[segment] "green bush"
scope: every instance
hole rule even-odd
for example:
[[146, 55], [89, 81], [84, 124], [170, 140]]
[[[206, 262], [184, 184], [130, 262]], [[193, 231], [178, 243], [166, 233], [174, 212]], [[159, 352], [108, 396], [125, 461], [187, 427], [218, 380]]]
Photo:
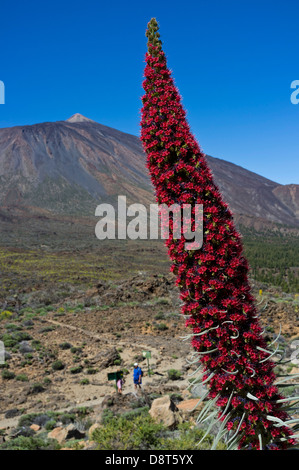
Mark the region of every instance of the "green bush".
[[170, 299], [165, 297], [160, 297], [155, 299], [155, 303], [159, 305], [170, 305], [171, 303]]
[[[191, 429], [189, 423], [185, 423], [178, 425], [177, 436], [170, 435], [165, 437], [162, 437], [159, 443], [159, 450], [192, 450], [196, 449], [201, 450], [210, 450], [213, 442], [213, 437], [208, 435], [201, 443], [199, 447], [198, 444], [200, 440], [201, 440], [205, 432], [202, 430], [195, 427]], [[217, 450], [225, 450], [225, 446], [222, 442], [217, 445]]]
[[9, 323], [5, 325], [5, 328], [8, 332], [8, 330], [13, 331], [21, 330], [22, 328], [21, 326], [13, 323]]
[[29, 426], [34, 423], [34, 417], [35, 419], [38, 415], [38, 413], [32, 413], [30, 414], [26, 414], [20, 417], [20, 418], [18, 422], [18, 427], [22, 427]]
[[167, 371], [168, 377], [171, 380], [178, 380], [180, 379], [182, 374], [181, 373], [181, 372], [175, 369], [171, 369]]
[[47, 312], [55, 310], [54, 309], [54, 307], [50, 305], [47, 305], [45, 308], [45, 309]]
[[88, 385], [90, 383], [89, 379], [85, 378], [80, 381], [80, 385]]
[[6, 369], [4, 369], [1, 374], [3, 379], [8, 380], [14, 379], [15, 378], [15, 374], [12, 372]]
[[10, 319], [13, 315], [13, 313], [7, 310], [5, 310], [1, 312], [0, 315], [0, 321], [7, 319]]
[[81, 354], [82, 352], [82, 348], [78, 347], [71, 347], [70, 349], [73, 354]]
[[[92, 438], [98, 445], [96, 450], [199, 450], [210, 450], [213, 439], [210, 435], [206, 436], [199, 446], [198, 443], [204, 435], [205, 431], [194, 427], [192, 428], [190, 423], [183, 423], [178, 425], [176, 429], [171, 431], [164, 424], [155, 422], [148, 413], [148, 407], [139, 410], [137, 415], [131, 412], [117, 416], [114, 416], [111, 410], [105, 409], [102, 415], [102, 419], [101, 426], [92, 433]], [[218, 443], [217, 450], [224, 450], [226, 446], [222, 443]]]
[[61, 362], [63, 361], [58, 360], [52, 363], [52, 369], [55, 370], [60, 370], [64, 369], [65, 365]]
[[30, 388], [30, 390], [29, 390], [31, 394], [36, 394], [41, 393], [46, 390], [45, 389], [42, 384], [38, 383], [34, 383]]
[[40, 350], [42, 346], [40, 340], [32, 340], [31, 344], [33, 348], [34, 348], [38, 351]]
[[168, 326], [164, 323], [158, 323], [160, 324], [156, 325], [156, 329], [158, 329], [160, 331], [164, 331], [168, 329]]
[[105, 425], [109, 423], [114, 417], [114, 415], [113, 411], [107, 408], [103, 410], [101, 417], [101, 424]]
[[153, 317], [157, 320], [160, 320], [164, 318], [165, 316], [163, 312], [159, 312]]
[[62, 350], [71, 349], [72, 347], [72, 345], [71, 344], [67, 342], [64, 342], [59, 345], [59, 346]]
[[4, 443], [0, 446], [0, 450], [55, 450], [59, 450], [60, 448], [59, 444], [55, 440], [43, 439], [39, 437], [32, 436], [30, 437], [20, 436], [16, 438]]
[[47, 333], [55, 330], [57, 328], [54, 326], [46, 326], [42, 328], [38, 331], [41, 333]]
[[29, 333], [22, 331], [18, 331], [14, 333], [13, 332], [13, 337], [15, 338], [18, 343], [22, 341], [31, 340], [32, 340], [31, 334], [30, 336]]
[[76, 415], [73, 413], [68, 413], [66, 412], [62, 414], [59, 419], [63, 424], [67, 424], [72, 423], [76, 420]]
[[83, 310], [84, 309], [84, 305], [79, 303], [79, 304], [76, 305], [75, 309], [78, 310]]
[[135, 419], [136, 417], [144, 414], [144, 413], [149, 411], [149, 407], [148, 406], [145, 406], [141, 407], [137, 407], [129, 411], [124, 412], [122, 415], [123, 418], [129, 420]]
[[18, 342], [13, 336], [13, 335], [7, 333], [2, 335], [1, 340], [3, 341], [5, 348], [12, 348], [18, 344]]
[[3, 334], [1, 338], [4, 344], [5, 348], [12, 348], [22, 341], [29, 340], [33, 339], [32, 338], [28, 333], [21, 331], [16, 331], [10, 334], [8, 333]]
[[49, 431], [53, 430], [56, 426], [57, 421], [54, 419], [52, 419], [46, 422], [48, 423], [45, 424], [45, 428], [48, 432]]
[[83, 369], [82, 366], [78, 366], [76, 367], [72, 367], [70, 370], [71, 373], [73, 374], [77, 374], [81, 372], [82, 372]]
[[8, 369], [9, 367], [9, 366], [8, 362], [3, 362], [5, 363], [0, 363], [0, 369]]
[[27, 376], [27, 375], [24, 374], [20, 374], [16, 376], [16, 380], [23, 382], [28, 382], [29, 380]]
[[95, 430], [91, 438], [98, 443], [97, 450], [122, 450], [145, 449], [152, 449], [159, 444], [159, 433], [163, 428], [162, 424], [155, 423], [149, 415], [142, 414], [133, 419], [127, 419], [123, 416], [115, 417], [105, 420], [105, 425]]
[[37, 424], [41, 426], [41, 427], [45, 427], [46, 423], [47, 423], [51, 420], [53, 420], [56, 422], [57, 413], [55, 412], [49, 411], [45, 413], [34, 413], [26, 414], [21, 416], [18, 422], [18, 427], [20, 428], [25, 427], [29, 427], [33, 424]]

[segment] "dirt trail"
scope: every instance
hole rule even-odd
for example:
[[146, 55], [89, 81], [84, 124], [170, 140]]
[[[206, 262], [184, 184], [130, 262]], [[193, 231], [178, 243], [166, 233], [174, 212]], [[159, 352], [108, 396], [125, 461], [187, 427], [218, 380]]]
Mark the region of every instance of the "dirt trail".
[[[132, 363], [133, 352], [132, 347], [137, 348], [141, 351], [150, 349], [151, 353], [151, 360], [157, 362], [155, 369], [156, 373], [161, 376], [167, 374], [167, 370], [172, 368], [181, 369], [182, 365], [186, 363], [185, 357], [173, 359], [164, 352], [165, 347], [161, 346], [163, 343], [160, 338], [155, 338], [151, 336], [138, 335], [134, 336], [134, 344], [132, 344], [132, 338], [125, 339], [121, 338], [116, 339], [113, 334], [107, 333], [98, 334], [89, 330], [48, 318], [43, 318], [43, 321], [56, 326], [62, 328], [84, 335], [101, 343], [103, 342], [107, 343], [112, 347], [123, 348], [122, 357], [125, 363]], [[54, 411], [61, 412], [66, 412], [75, 408], [96, 406], [101, 404], [106, 395], [111, 394], [111, 384], [107, 384], [106, 380], [107, 372], [110, 372], [110, 367], [98, 373], [97, 378], [98, 383], [93, 384], [98, 386], [100, 397], [95, 399], [93, 391], [89, 397], [81, 396], [78, 392], [78, 399], [70, 406], [60, 408]], [[10, 418], [5, 418], [0, 421], [0, 429], [6, 429], [16, 427], [19, 420], [20, 416]], [[133, 401], [137, 396], [133, 384], [129, 378], [125, 387], [125, 392], [131, 394]], [[143, 380], [143, 386], [146, 390], [148, 383], [152, 386], [156, 376], [147, 377], [147, 373]], [[188, 384], [188, 379], [180, 380], [180, 386], [185, 388]], [[73, 389], [79, 390], [80, 385], [72, 385]], [[145, 363], [142, 368], [146, 371], [147, 367]]]
[[[54, 325], [74, 331], [87, 336], [91, 338], [102, 342], [104, 338], [111, 341], [111, 345], [115, 345], [115, 338], [112, 334], [106, 333], [101, 333], [101, 335], [95, 333], [86, 329], [56, 321], [51, 319], [45, 318], [45, 321]], [[153, 357], [159, 357], [161, 354], [161, 346], [159, 347], [154, 346], [153, 341], [149, 340], [148, 342], [143, 342], [146, 338], [142, 336], [135, 336], [135, 341], [134, 346], [138, 346], [139, 348], [144, 350], [148, 349], [150, 343], [151, 352]], [[131, 339], [126, 340], [118, 339], [116, 346], [119, 347], [123, 347], [127, 349], [131, 348], [132, 344]]]

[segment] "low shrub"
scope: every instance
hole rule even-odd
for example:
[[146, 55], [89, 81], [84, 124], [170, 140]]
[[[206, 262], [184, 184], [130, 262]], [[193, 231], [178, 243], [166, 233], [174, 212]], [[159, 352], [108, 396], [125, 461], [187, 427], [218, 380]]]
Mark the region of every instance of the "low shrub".
[[70, 349], [73, 354], [81, 354], [82, 352], [82, 348], [78, 347], [71, 347]]
[[38, 352], [42, 347], [40, 340], [32, 340], [31, 343], [32, 347], [36, 349]]
[[[204, 438], [200, 445], [198, 445], [203, 436], [205, 432], [201, 429], [195, 427], [191, 428], [189, 423], [183, 423], [178, 426], [176, 433], [169, 433], [169, 437], [165, 432], [166, 435], [162, 437], [159, 443], [159, 450], [192, 450], [196, 449], [201, 450], [210, 450], [213, 442], [213, 437], [209, 435]], [[225, 445], [220, 442], [217, 446], [217, 450], [225, 450]]]
[[10, 319], [13, 315], [13, 313], [7, 310], [5, 310], [1, 312], [0, 315], [0, 321], [7, 319]]
[[85, 378], [80, 381], [80, 385], [88, 385], [90, 383], [89, 379]]
[[61, 370], [65, 368], [65, 366], [61, 360], [58, 360], [52, 363], [52, 369], [55, 370]]
[[168, 326], [164, 323], [159, 323], [155, 328], [160, 331], [164, 331], [168, 329]]
[[34, 383], [34, 385], [33, 383], [31, 387], [30, 385], [29, 393], [32, 394], [36, 394], [41, 393], [45, 391], [45, 389], [42, 384], [38, 383]]
[[[189, 422], [180, 424], [173, 430], [169, 430], [164, 424], [155, 422], [148, 412], [148, 407], [143, 407], [130, 412], [118, 416], [114, 416], [111, 410], [105, 409], [102, 415], [102, 421], [101, 426], [94, 431], [91, 437], [97, 444], [97, 450], [195, 450], [206, 450], [210, 449], [213, 438], [208, 434], [198, 446], [198, 442], [203, 438], [205, 431], [194, 426], [192, 428]], [[217, 450], [224, 450], [226, 446], [222, 443], [218, 443]]]
[[82, 366], [75, 366], [77, 367], [72, 367], [70, 370], [71, 373], [73, 374], [77, 374], [81, 372], [82, 372], [83, 368]]
[[1, 374], [3, 379], [8, 380], [14, 379], [15, 378], [15, 374], [12, 372], [6, 369], [4, 369]]
[[9, 323], [5, 325], [5, 329], [8, 331], [18, 331], [22, 329], [23, 328], [19, 325], [13, 323]]
[[64, 342], [59, 345], [60, 349], [64, 350], [71, 349], [72, 347], [72, 345], [71, 344], [67, 342]]
[[143, 413], [132, 419], [128, 419], [122, 416], [118, 417], [110, 417], [110, 419], [105, 418], [105, 425], [98, 428], [92, 433], [92, 439], [98, 444], [97, 449], [100, 450], [118, 450], [147, 449], [152, 449], [159, 444], [159, 433], [163, 428], [161, 424], [154, 422], [148, 413]]
[[28, 382], [29, 380], [27, 376], [27, 375], [24, 374], [20, 374], [16, 376], [16, 380], [23, 382]]
[[66, 413], [68, 412], [64, 413], [60, 416], [59, 420], [65, 425], [65, 424], [69, 424], [74, 422], [76, 418], [76, 415], [73, 413]]
[[175, 369], [171, 369], [167, 371], [168, 377], [171, 380], [177, 380], [181, 379], [181, 374], [182, 376], [181, 372]]
[[164, 318], [165, 316], [163, 312], [159, 312], [153, 317], [157, 320], [160, 320]]
[[1, 340], [3, 341], [5, 348], [12, 348], [16, 346], [19, 343], [23, 341], [31, 340], [32, 338], [28, 333], [21, 331], [16, 331], [12, 333], [6, 333], [1, 336]]
[[57, 421], [54, 419], [50, 419], [50, 421], [49, 419], [45, 425], [45, 429], [48, 431], [49, 431], [53, 430], [56, 426]]
[[96, 374], [98, 371], [99, 370], [89, 367], [86, 372], [88, 373], [86, 374], [92, 375]]
[[41, 333], [47, 333], [55, 330], [57, 328], [54, 326], [46, 326], [42, 328], [38, 331]]
[[33, 425], [31, 424], [36, 424], [42, 427], [45, 427], [46, 423], [53, 419], [54, 412], [49, 412], [45, 413], [34, 413], [26, 414], [21, 416], [18, 422], [18, 427], [20, 428], [24, 427]]

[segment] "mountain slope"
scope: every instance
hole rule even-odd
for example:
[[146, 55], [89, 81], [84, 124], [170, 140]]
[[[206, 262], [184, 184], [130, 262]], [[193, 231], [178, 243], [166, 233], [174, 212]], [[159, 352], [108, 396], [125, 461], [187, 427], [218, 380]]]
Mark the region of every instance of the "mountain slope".
[[[254, 219], [256, 218], [271, 222], [294, 226], [299, 226], [299, 185], [292, 185], [284, 186], [272, 181], [232, 163], [209, 156], [207, 156], [208, 163], [213, 172], [215, 180], [224, 198], [231, 208], [236, 216], [248, 216]], [[293, 192], [297, 194], [297, 198], [290, 198], [288, 186], [294, 187]]]
[[[136, 202], [146, 204], [154, 201], [152, 186], [147, 173], [144, 154], [139, 138], [100, 124], [77, 113], [65, 121], [49, 122], [27, 126], [0, 129], [0, 208], [20, 208], [38, 212], [44, 210], [50, 213], [94, 215], [95, 207], [101, 202], [115, 202], [118, 195], [126, 195], [129, 203]], [[215, 181], [236, 217], [245, 217], [249, 220], [260, 220], [292, 226], [299, 226], [299, 185], [280, 185], [241, 167], [223, 160], [207, 156], [208, 163], [213, 172]]]
[[[111, 129], [89, 120], [65, 121], [4, 129], [0, 129], [0, 180], [1, 184], [0, 201], [1, 206], [17, 205], [42, 207], [57, 212], [65, 211], [71, 213], [85, 209], [94, 214], [95, 201], [108, 200], [118, 194], [126, 194], [132, 198], [138, 195], [142, 202], [147, 201], [151, 195], [151, 185], [146, 174], [144, 163], [144, 158], [141, 152], [138, 138]], [[87, 207], [93, 200], [93, 207]]]

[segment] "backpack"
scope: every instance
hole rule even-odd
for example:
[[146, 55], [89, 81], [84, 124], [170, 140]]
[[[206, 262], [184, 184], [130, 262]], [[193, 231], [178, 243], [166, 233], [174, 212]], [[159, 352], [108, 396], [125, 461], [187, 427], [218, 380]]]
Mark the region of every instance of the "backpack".
[[143, 377], [143, 370], [141, 368], [140, 373], [141, 377]]

